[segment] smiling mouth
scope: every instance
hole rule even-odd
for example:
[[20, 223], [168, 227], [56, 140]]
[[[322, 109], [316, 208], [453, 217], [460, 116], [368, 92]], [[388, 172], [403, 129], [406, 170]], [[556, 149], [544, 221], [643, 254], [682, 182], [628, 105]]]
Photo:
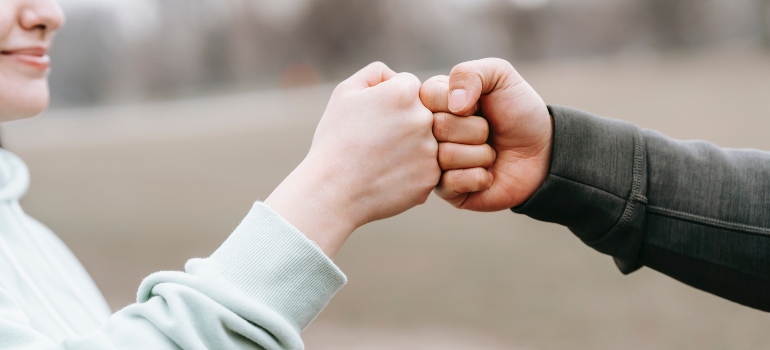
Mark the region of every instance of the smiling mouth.
[[10, 50], [4, 50], [0, 51], [0, 56], [7, 57], [16, 62], [36, 69], [46, 71], [50, 66], [50, 57], [46, 54], [47, 50], [40, 48], [26, 48], [28, 49]]

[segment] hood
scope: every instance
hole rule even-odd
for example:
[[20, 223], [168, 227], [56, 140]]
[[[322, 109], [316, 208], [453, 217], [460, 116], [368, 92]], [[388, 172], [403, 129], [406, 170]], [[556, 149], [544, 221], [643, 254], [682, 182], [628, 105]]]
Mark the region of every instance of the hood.
[[6, 150], [0, 148], [0, 201], [18, 201], [26, 192], [29, 185], [29, 174], [28, 169], [20, 158]]

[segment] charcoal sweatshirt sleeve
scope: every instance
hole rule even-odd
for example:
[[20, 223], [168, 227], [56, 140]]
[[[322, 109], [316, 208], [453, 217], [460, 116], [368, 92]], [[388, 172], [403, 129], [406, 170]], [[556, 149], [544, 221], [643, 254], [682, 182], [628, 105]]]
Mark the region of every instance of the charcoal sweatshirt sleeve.
[[527, 202], [511, 210], [542, 221], [553, 222], [566, 226], [585, 243], [598, 251], [612, 256], [622, 273], [630, 273], [643, 266], [647, 266], [692, 286], [742, 304], [770, 312], [770, 153], [751, 149], [724, 149], [704, 141], [679, 141], [626, 122], [601, 117], [567, 107], [549, 106], [554, 125], [554, 131], [551, 163], [545, 182]]

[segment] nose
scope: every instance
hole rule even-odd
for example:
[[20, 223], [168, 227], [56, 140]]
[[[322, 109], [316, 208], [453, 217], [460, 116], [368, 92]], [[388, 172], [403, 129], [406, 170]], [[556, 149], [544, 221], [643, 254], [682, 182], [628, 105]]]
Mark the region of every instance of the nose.
[[58, 3], [54, 0], [32, 0], [26, 1], [28, 5], [23, 7], [19, 15], [19, 21], [22, 28], [32, 31], [39, 30], [44, 34], [56, 31], [64, 24], [65, 20], [64, 14]]

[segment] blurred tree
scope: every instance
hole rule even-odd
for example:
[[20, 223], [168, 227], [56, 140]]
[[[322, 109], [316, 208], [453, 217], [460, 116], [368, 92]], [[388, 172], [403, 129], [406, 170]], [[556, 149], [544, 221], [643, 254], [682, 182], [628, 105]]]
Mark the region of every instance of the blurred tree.
[[324, 72], [330, 72], [334, 75], [350, 73], [350, 67], [359, 67], [378, 58], [383, 51], [391, 48], [384, 48], [380, 45], [381, 39], [380, 34], [384, 27], [382, 12], [382, 2], [377, 0], [316, 0], [312, 4], [307, 16], [302, 20], [293, 39], [299, 42], [306, 57], [312, 59], [314, 64]]
[[281, 45], [276, 43], [281, 36], [280, 32], [267, 25], [252, 11], [243, 10], [235, 12], [229, 21], [216, 30], [216, 34], [211, 35], [207, 41], [218, 39], [219, 43], [211, 43], [205, 47], [208, 65], [220, 65], [217, 69], [221, 78], [227, 77], [228, 81], [223, 81], [219, 83], [234, 83], [249, 86], [260, 82], [265, 83], [277, 77], [275, 71], [280, 69], [279, 63], [284, 59], [286, 45]]
[[97, 104], [103, 100], [107, 92], [105, 88], [109, 80], [110, 70], [109, 64], [113, 57], [116, 32], [114, 26], [108, 25], [112, 22], [112, 14], [100, 8], [90, 8], [69, 15], [67, 27], [58, 34], [51, 51], [51, 55], [56, 58], [52, 61], [52, 73], [50, 79], [52, 94], [52, 102], [53, 106]]
[[305, 42], [297, 37], [297, 33], [302, 24], [300, 19], [288, 19], [282, 22], [267, 18], [257, 9], [244, 6], [228, 20], [225, 27], [227, 35], [226, 49], [229, 53], [227, 65], [234, 82], [246, 86], [275, 86], [280, 82], [285, 69], [299, 63], [313, 65], [315, 62], [305, 48]]
[[233, 88], [275, 87], [302, 71], [326, 81], [337, 81], [373, 60], [383, 60], [397, 70], [422, 71], [447, 68], [459, 61], [490, 56], [529, 60], [580, 55], [610, 54], [627, 50], [633, 52], [717, 44], [738, 40], [762, 38], [765, 47], [770, 48], [770, 0], [735, 1], [727, 0], [436, 0], [283, 0], [134, 0], [121, 2], [61, 2], [80, 5], [67, 9], [68, 23], [58, 36], [53, 49], [52, 93], [55, 105], [80, 105], [196, 94], [220, 87]]
[[762, 40], [765, 48], [770, 50], [770, 0], [759, 0], [759, 11], [758, 11], [760, 18]]
[[647, 10], [649, 17], [649, 23], [652, 27], [658, 47], [664, 49], [671, 49], [694, 46], [704, 41], [707, 37], [708, 31], [704, 29], [706, 13], [709, 5], [709, 1], [703, 0], [644, 0], [647, 6]]
[[532, 60], [545, 58], [547, 55], [547, 49], [548, 41], [546, 37], [546, 27], [555, 24], [548, 19], [552, 9], [548, 6], [527, 7], [513, 6], [507, 6], [508, 10], [502, 13], [508, 18], [505, 22], [507, 29], [513, 38], [514, 52], [514, 57], [518, 60]]

